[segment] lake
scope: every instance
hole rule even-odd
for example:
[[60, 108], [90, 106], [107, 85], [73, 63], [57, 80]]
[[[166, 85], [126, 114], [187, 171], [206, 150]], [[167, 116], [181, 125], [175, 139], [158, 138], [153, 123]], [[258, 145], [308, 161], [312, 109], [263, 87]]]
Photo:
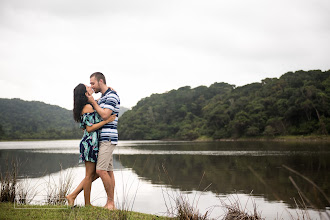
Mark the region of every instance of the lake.
[[[289, 219], [293, 216], [301, 215], [301, 209], [297, 210], [297, 205], [301, 207], [301, 198], [297, 189], [290, 180], [290, 176], [304, 196], [309, 200], [310, 204], [306, 202], [307, 212], [312, 219], [320, 219], [330, 212], [330, 205], [317, 188], [308, 182], [307, 178], [315, 183], [329, 198], [330, 194], [330, 186], [329, 175], [330, 147], [328, 143], [311, 142], [274, 142], [270, 141], [248, 142], [239, 141], [217, 142], [153, 141], [120, 141], [114, 153], [115, 176], [116, 180], [115, 199], [118, 207], [140, 212], [161, 215], [169, 215], [175, 212], [175, 204], [178, 197], [186, 200], [203, 214], [207, 211], [210, 218], [219, 219], [223, 217], [226, 210], [225, 206], [238, 203], [242, 210], [253, 213], [254, 204], [261, 216], [267, 219]], [[60, 179], [71, 173], [73, 180], [73, 188], [77, 186], [84, 177], [85, 173], [85, 168], [83, 164], [78, 164], [79, 148], [79, 140], [63, 140], [59, 141], [40, 141], [0, 142], [0, 160], [2, 174], [12, 159], [18, 160], [18, 180], [37, 193], [32, 202], [36, 204], [44, 202], [47, 191], [52, 184], [57, 184]], [[101, 179], [97, 179], [92, 185], [91, 200], [93, 205], [103, 206], [106, 200], [106, 196]], [[77, 197], [76, 204], [80, 205], [84, 204], [83, 192]], [[284, 167], [288, 167], [302, 174], [304, 178]]]

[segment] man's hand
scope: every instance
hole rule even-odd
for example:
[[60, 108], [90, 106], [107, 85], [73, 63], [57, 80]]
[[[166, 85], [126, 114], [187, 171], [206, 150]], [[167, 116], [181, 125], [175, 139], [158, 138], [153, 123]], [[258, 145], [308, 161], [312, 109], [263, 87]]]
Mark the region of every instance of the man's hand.
[[92, 104], [95, 102], [95, 101], [92, 95], [87, 92], [85, 94], [88, 99], [88, 102]]

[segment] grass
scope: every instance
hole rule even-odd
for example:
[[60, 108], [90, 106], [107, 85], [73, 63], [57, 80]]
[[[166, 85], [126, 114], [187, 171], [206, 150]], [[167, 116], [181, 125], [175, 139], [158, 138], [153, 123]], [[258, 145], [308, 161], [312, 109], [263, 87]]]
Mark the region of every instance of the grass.
[[[165, 186], [165, 189], [162, 188], [162, 192], [165, 205], [167, 209], [167, 215], [170, 216], [174, 217], [175, 219], [184, 220], [204, 220], [208, 219], [209, 214], [209, 210], [207, 211], [203, 214], [200, 213], [197, 207], [198, 205], [199, 197], [196, 201], [196, 193], [193, 200], [194, 201], [189, 201], [188, 197], [181, 193], [170, 192]], [[167, 179], [172, 186], [172, 181], [164, 164], [162, 164], [162, 169]], [[202, 181], [205, 174], [205, 172], [204, 172], [201, 178], [198, 188], [199, 189]], [[161, 171], [161, 170], [158, 166], [159, 174], [159, 180], [161, 181], [160, 175]], [[204, 192], [209, 186], [203, 190]]]
[[24, 205], [16, 206], [12, 203], [0, 203], [0, 219], [57, 219], [119, 219], [144, 219], [148, 220], [159, 219], [168, 219], [170, 218], [159, 216], [146, 214], [135, 212], [128, 212], [125, 218], [122, 218], [122, 214], [120, 210], [110, 211], [100, 207], [77, 207], [71, 208], [67, 206], [59, 205], [44, 205], [40, 206], [32, 205]]
[[[238, 197], [233, 196], [226, 198], [230, 201], [227, 203], [222, 200], [220, 200], [222, 206], [227, 210], [223, 219], [226, 220], [262, 220], [261, 214], [257, 212], [257, 210], [255, 202], [251, 199], [252, 204], [254, 209], [253, 212], [249, 211], [246, 207], [248, 207], [246, 203], [243, 208], [243, 206], [238, 198]], [[247, 203], [250, 201], [248, 199]]]
[[[296, 218], [290, 211], [286, 210], [291, 218], [292, 219], [302, 219], [311, 220], [311, 218], [309, 214], [308, 207], [312, 207], [314, 210], [319, 211], [316, 207], [304, 194], [299, 187], [295, 182], [291, 176], [288, 177], [288, 178], [296, 189], [299, 195], [300, 199], [292, 198], [295, 202], [296, 206]], [[285, 165], [282, 165], [283, 167], [292, 173], [293, 173], [302, 178], [313, 186], [313, 190], [317, 190], [326, 200], [328, 205], [330, 204], [330, 199], [324, 192], [320, 187], [307, 177], [303, 175], [297, 171]], [[250, 171], [254, 174], [259, 181], [265, 185], [268, 189], [272, 191], [272, 190], [266, 182], [262, 179], [258, 173], [249, 166]], [[323, 214], [319, 212], [320, 219], [330, 219], [330, 214], [327, 212]], [[277, 194], [275, 193], [277, 192], [272, 192], [273, 196], [278, 200], [281, 200]]]
[[[214, 209], [221, 207], [225, 209], [224, 217], [220, 218], [219, 216], [217, 219], [230, 220], [262, 220], [260, 213], [257, 212], [255, 203], [253, 203], [254, 207], [254, 212], [250, 213], [247, 209], [242, 207], [238, 198], [233, 201], [229, 197], [229, 204], [221, 200], [220, 199], [221, 206], [214, 205], [214, 206], [208, 208], [208, 210], [204, 213], [200, 213], [198, 209], [199, 198], [196, 199], [197, 194], [194, 195], [194, 199], [189, 202], [189, 198], [181, 193], [170, 193], [167, 189], [163, 190], [163, 197], [165, 204], [167, 208], [167, 214], [175, 219], [182, 220], [207, 220]], [[162, 169], [168, 181], [171, 183], [172, 181], [163, 163], [162, 165]], [[201, 178], [197, 191], [200, 188], [205, 172], [204, 172]], [[204, 189], [201, 193], [205, 192], [210, 186], [211, 184]]]
[[7, 161], [7, 165], [5, 174], [4, 177], [0, 171], [0, 202], [14, 202], [16, 193], [17, 175], [17, 162], [13, 160], [11, 164], [11, 169], [9, 169], [8, 162], [8, 158]]
[[50, 177], [51, 179], [50, 175], [49, 178], [47, 196], [46, 200], [49, 205], [63, 205], [67, 203], [65, 196], [68, 195], [71, 190], [73, 182], [73, 178], [72, 169], [63, 176], [62, 166], [58, 184], [57, 185], [53, 178], [53, 184], [51, 184]]
[[199, 213], [199, 210], [191, 204], [190, 205], [189, 200], [182, 196], [176, 199], [176, 208], [177, 212], [176, 217], [177, 218], [181, 220], [189, 219], [190, 220], [206, 220], [208, 217], [208, 211], [207, 211], [203, 214]]
[[23, 180], [17, 183], [16, 188], [15, 202], [18, 204], [30, 204], [33, 200], [37, 194], [36, 187], [37, 186], [32, 186], [30, 182], [26, 179], [23, 179]]

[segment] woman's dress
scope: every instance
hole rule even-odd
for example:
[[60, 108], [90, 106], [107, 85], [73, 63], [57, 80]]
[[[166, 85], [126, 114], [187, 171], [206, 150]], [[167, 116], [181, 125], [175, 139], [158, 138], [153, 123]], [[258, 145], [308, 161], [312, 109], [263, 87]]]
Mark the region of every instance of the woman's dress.
[[85, 129], [84, 132], [83, 136], [80, 143], [80, 153], [79, 162], [81, 163], [87, 161], [96, 163], [98, 155], [99, 147], [98, 143], [99, 137], [99, 132], [98, 130], [90, 132], [91, 133], [87, 133], [86, 126], [91, 126], [94, 124], [98, 123], [102, 120], [98, 113], [95, 111], [91, 113], [86, 113], [81, 116], [80, 128], [81, 128]]

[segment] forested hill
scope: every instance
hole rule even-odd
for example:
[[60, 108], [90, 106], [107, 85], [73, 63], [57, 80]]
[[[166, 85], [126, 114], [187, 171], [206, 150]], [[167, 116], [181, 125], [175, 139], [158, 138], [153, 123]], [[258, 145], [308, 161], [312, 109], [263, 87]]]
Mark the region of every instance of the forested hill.
[[133, 109], [125, 113], [119, 120], [119, 129], [120, 139], [171, 139], [192, 140], [203, 137], [216, 139], [227, 138], [252, 137], [286, 135], [303, 135], [316, 134], [327, 135], [330, 131], [330, 70], [323, 72], [319, 70], [307, 71], [288, 72], [279, 78], [267, 78], [258, 83], [254, 83], [239, 87], [225, 83], [214, 83], [210, 87], [200, 86], [196, 88], [184, 87], [161, 94], [154, 94], [139, 101]]
[[[13, 139], [80, 139], [82, 136], [82, 131], [79, 127], [78, 123], [74, 122], [72, 110], [68, 110], [55, 105], [51, 105], [36, 101], [26, 101], [19, 99], [0, 99], [0, 139], [10, 140]], [[121, 107], [121, 111], [126, 111], [128, 108]]]
[[36, 101], [26, 101], [19, 99], [0, 99], [0, 122], [1, 120], [0, 129], [2, 139], [49, 139], [72, 138], [81, 138], [82, 134], [77, 123], [73, 121], [72, 111], [57, 106], [51, 105]]

